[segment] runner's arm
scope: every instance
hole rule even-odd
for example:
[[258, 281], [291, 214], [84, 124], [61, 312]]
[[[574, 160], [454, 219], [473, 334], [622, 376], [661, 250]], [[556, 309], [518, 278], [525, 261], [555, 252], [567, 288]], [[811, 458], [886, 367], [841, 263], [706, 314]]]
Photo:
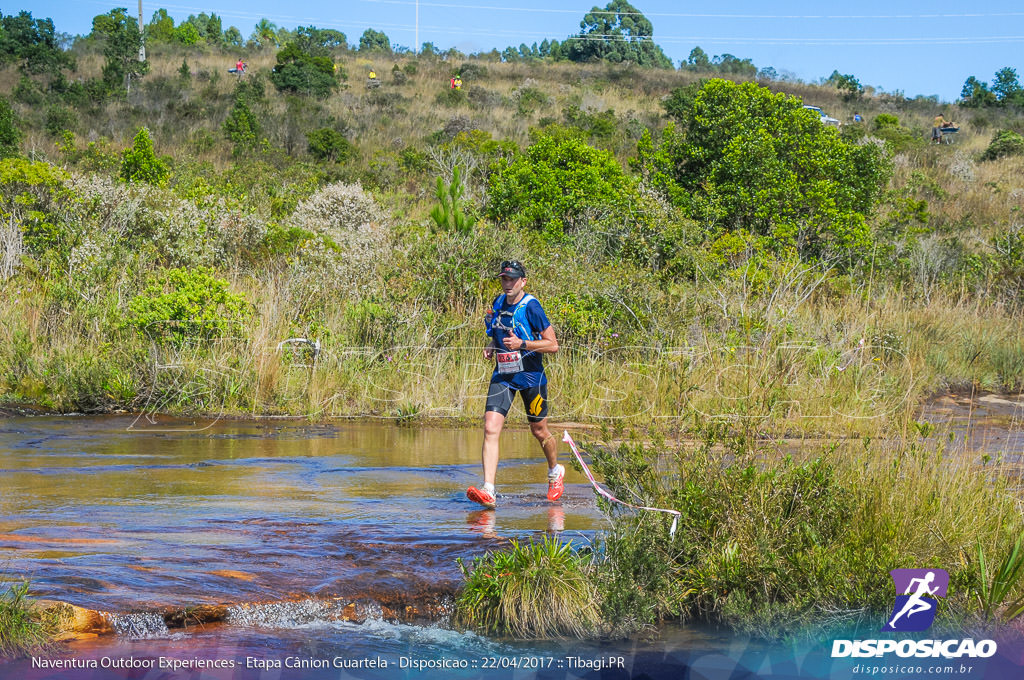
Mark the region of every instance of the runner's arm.
[[549, 325], [542, 331], [540, 339], [523, 341], [522, 339], [512, 336], [504, 339], [503, 343], [507, 349], [512, 350], [530, 351], [540, 353], [554, 353], [559, 350], [559, 346], [553, 326]]

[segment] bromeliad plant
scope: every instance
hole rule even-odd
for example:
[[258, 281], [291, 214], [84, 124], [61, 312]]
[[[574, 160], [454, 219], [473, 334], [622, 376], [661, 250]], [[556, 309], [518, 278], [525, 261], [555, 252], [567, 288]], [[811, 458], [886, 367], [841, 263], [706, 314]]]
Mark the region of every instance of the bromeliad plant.
[[1024, 551], [1022, 547], [1023, 533], [1007, 551], [991, 576], [982, 545], [978, 543], [978, 587], [975, 594], [979, 604], [980, 614], [985, 621], [998, 620], [1002, 622], [1008, 622], [1024, 614], [1024, 596], [1017, 587], [1024, 572]]

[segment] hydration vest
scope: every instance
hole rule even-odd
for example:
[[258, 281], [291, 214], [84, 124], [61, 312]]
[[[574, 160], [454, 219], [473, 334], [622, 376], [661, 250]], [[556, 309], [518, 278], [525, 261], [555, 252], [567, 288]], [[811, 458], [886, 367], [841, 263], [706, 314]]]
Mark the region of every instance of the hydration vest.
[[519, 302], [510, 310], [501, 311], [505, 304], [506, 294], [501, 294], [496, 299], [493, 306], [493, 316], [486, 333], [494, 338], [500, 348], [500, 337], [494, 335], [494, 330], [499, 329], [512, 334], [523, 340], [536, 340], [526, 320], [526, 305], [537, 298], [529, 294], [525, 294]]

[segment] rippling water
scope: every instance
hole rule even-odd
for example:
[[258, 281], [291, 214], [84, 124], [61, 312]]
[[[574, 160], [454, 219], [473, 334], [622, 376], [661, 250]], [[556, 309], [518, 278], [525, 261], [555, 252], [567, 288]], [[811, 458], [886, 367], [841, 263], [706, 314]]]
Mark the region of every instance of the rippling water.
[[[2, 572], [32, 578], [33, 594], [107, 612], [117, 635], [73, 643], [65, 659], [97, 666], [60, 670], [33, 668], [30, 660], [0, 666], [0, 677], [79, 678], [200, 677], [232, 678], [453, 677], [587, 677], [597, 659], [616, 658], [674, 671], [682, 666], [664, 650], [695, 638], [693, 632], [676, 630], [672, 641], [647, 645], [626, 641], [612, 645], [497, 641], [437, 624], [411, 625], [383, 620], [378, 603], [395, 594], [451, 592], [462, 580], [455, 561], [502, 547], [502, 538], [523, 538], [549, 531], [582, 544], [604, 525], [588, 483], [570, 469], [562, 502], [547, 502], [545, 467], [539, 448], [528, 431], [509, 430], [503, 435], [498, 512], [483, 511], [464, 497], [465, 486], [479, 482], [479, 430], [420, 428], [361, 423], [314, 425], [292, 421], [141, 421], [128, 417], [43, 417], [8, 419], [0, 425], [0, 541]], [[168, 630], [158, 609], [203, 604], [230, 604], [223, 623]], [[339, 621], [340, 607], [352, 600], [360, 602], [362, 623]], [[198, 660], [232, 662], [231, 669], [199, 669], [186, 666]], [[463, 667], [416, 668], [444, 663]], [[352, 664], [387, 664], [356, 669]]]
[[466, 486], [479, 482], [480, 431], [469, 429], [422, 429], [376, 424], [311, 425], [292, 421], [139, 422], [129, 417], [8, 418], [0, 428], [0, 543], [7, 572], [31, 577], [35, 594], [113, 613], [166, 605], [245, 602], [306, 595], [346, 594], [367, 589], [416, 588], [459, 582], [455, 558], [473, 556], [497, 546], [499, 537], [520, 537], [556, 529], [584, 541], [602, 522], [589, 487], [570, 470], [565, 501], [551, 505], [546, 499], [545, 464], [536, 443], [527, 431], [507, 431], [503, 437], [503, 459], [499, 474], [499, 512], [483, 512], [463, 496]]

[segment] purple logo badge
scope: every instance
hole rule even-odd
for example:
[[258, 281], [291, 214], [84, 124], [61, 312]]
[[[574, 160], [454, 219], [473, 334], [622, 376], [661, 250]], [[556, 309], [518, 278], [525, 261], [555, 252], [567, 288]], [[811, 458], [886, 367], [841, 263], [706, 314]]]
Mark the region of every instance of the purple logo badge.
[[941, 569], [895, 569], [890, 572], [897, 594], [892, 614], [882, 631], [916, 632], [923, 631], [931, 626], [935, 617], [939, 597], [946, 597], [949, 581], [948, 573]]

